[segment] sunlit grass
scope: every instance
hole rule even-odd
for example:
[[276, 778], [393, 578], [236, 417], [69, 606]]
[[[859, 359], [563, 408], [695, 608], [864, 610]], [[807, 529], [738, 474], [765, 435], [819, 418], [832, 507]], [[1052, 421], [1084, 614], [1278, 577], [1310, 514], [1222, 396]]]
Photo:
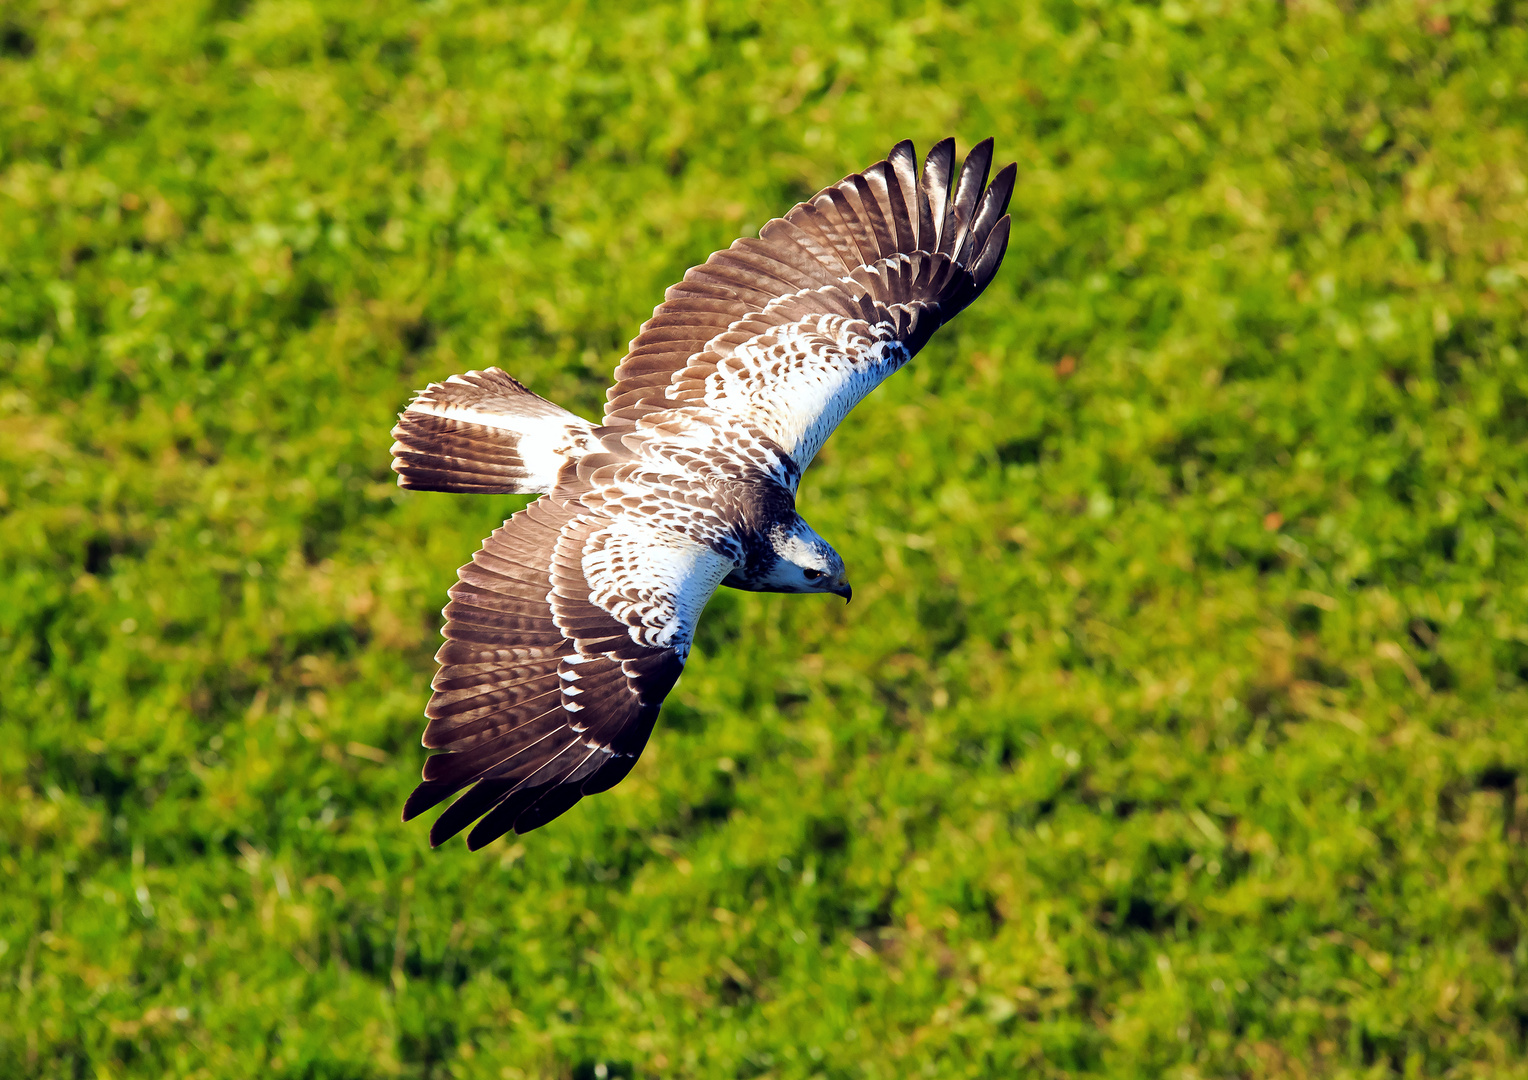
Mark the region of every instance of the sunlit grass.
[[[710, 4], [635, 12], [621, 4], [21, 2], [0, 9], [0, 1073], [6, 1076], [701, 1077], [1525, 1075], [1528, 1002], [1522, 771], [1528, 763], [1528, 344], [1528, 41], [1518, 4], [817, 5]], [[524, 500], [400, 494], [387, 467], [391, 417], [425, 381], [492, 363], [591, 417], [627, 339], [684, 268], [908, 136], [922, 148], [953, 132], [964, 148], [989, 133], [1021, 170], [1008, 263], [988, 293], [847, 421], [803, 483], [801, 510], [848, 558], [856, 601], [723, 593], [705, 617], [696, 654], [634, 775], [544, 829], [473, 855], [397, 818], [425, 755], [418, 742], [445, 590], [478, 541]]]

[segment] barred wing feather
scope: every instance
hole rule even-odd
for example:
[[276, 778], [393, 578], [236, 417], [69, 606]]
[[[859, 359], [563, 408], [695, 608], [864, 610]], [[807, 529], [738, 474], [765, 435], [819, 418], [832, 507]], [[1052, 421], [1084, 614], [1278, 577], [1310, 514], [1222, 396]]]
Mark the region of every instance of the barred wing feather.
[[732, 564], [704, 545], [633, 515], [606, 516], [547, 496], [515, 515], [488, 538], [450, 591], [447, 618], [423, 744], [446, 751], [426, 760], [424, 778], [404, 807], [405, 821], [461, 792], [431, 828], [431, 844], [439, 844], [475, 821], [468, 845], [477, 850], [511, 829], [525, 833], [560, 815], [585, 795], [606, 790], [628, 774], [647, 742], [662, 701], [680, 674], [700, 611]]
[[988, 185], [992, 140], [979, 143], [967, 158], [951, 192], [955, 144], [947, 138], [932, 149], [919, 175], [911, 142], [898, 143], [887, 159], [826, 189], [762, 228], [758, 239], [743, 238], [684, 275], [633, 341], [610, 390], [604, 423], [611, 428], [650, 428], [686, 413], [714, 424], [744, 424], [769, 437], [791, 457], [798, 476], [849, 410], [918, 351], [936, 330], [975, 299], [990, 284], [1006, 249], [1010, 220], [1005, 214], [1017, 169], [1010, 164]]

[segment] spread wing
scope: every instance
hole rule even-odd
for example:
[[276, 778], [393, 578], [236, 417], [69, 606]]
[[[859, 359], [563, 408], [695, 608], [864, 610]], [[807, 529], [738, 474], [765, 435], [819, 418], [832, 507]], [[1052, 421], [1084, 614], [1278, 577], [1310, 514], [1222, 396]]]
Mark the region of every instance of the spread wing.
[[770, 438], [789, 455], [799, 475], [851, 408], [920, 349], [936, 329], [973, 301], [993, 279], [1006, 249], [1010, 220], [1005, 214], [1017, 170], [1010, 163], [986, 186], [993, 151], [990, 138], [972, 149], [951, 192], [955, 144], [948, 138], [932, 149], [919, 176], [911, 142], [898, 143], [886, 160], [847, 178], [763, 227], [757, 239], [740, 239], [670, 288], [616, 370], [604, 422], [614, 429], [672, 424], [680, 413], [715, 424], [748, 426]]
[[405, 821], [470, 787], [434, 822], [430, 840], [437, 845], [481, 817], [467, 840], [477, 850], [511, 829], [521, 833], [547, 823], [585, 796], [609, 789], [628, 773], [645, 746], [663, 700], [680, 674], [701, 609], [733, 564], [708, 547], [632, 514], [604, 515], [547, 496], [514, 516], [487, 539], [449, 592], [445, 629], [423, 743], [447, 751], [427, 759], [422, 781], [404, 806]]

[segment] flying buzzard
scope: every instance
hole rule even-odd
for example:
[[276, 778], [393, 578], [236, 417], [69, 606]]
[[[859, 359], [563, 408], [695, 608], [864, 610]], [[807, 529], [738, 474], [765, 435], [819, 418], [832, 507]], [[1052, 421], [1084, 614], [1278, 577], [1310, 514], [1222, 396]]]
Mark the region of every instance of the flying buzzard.
[[700, 613], [719, 584], [752, 591], [852, 595], [842, 559], [795, 511], [796, 486], [812, 458], [851, 408], [917, 353], [938, 327], [969, 305], [990, 283], [1005, 253], [1015, 165], [1007, 165], [987, 187], [992, 140], [975, 146], [954, 183], [954, 142], [936, 144], [919, 174], [912, 143], [898, 143], [885, 160], [841, 181], [686, 273], [643, 327], [617, 369], [602, 422], [588, 422], [539, 397], [497, 368], [466, 373], [429, 386], [400, 414], [391, 455], [402, 488], [447, 492], [544, 494], [488, 537], [452, 587], [423, 744], [446, 751], [429, 758], [402, 815], [407, 820], [465, 790], [435, 821], [430, 840], [437, 845], [477, 820], [466, 842], [475, 850], [508, 832], [534, 829], [625, 777], [646, 744], [662, 702], [681, 673]]

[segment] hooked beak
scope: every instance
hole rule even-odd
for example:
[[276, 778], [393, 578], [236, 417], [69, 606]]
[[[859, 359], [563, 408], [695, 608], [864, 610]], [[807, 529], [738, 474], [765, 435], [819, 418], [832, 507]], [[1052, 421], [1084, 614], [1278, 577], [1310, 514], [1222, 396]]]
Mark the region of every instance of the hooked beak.
[[834, 593], [843, 597], [847, 604], [852, 598], [852, 589], [848, 582], [844, 581], [839, 584], [830, 590]]

